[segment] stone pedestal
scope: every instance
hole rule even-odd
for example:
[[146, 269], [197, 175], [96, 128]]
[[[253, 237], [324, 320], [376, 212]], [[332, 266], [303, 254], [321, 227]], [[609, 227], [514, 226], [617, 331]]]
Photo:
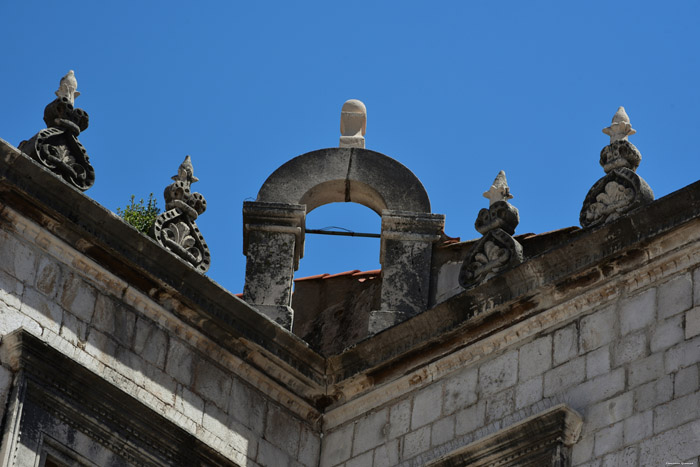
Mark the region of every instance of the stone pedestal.
[[247, 258], [246, 267], [246, 276], [243, 299], [261, 312], [287, 329], [292, 329], [293, 311], [291, 307], [293, 273], [298, 268], [299, 260], [303, 255], [305, 220], [305, 205], [259, 202], [245, 202], [243, 207], [244, 245], [243, 251]]
[[382, 214], [382, 223], [380, 261], [382, 265], [382, 285], [380, 310], [370, 312], [369, 333], [374, 334], [420, 313], [427, 309], [429, 293], [432, 246], [439, 239], [444, 227], [444, 215], [385, 210]]

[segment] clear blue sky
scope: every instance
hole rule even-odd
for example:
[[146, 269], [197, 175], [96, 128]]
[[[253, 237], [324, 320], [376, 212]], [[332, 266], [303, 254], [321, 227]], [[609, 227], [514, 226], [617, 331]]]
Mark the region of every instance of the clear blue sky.
[[[349, 97], [363, 100], [368, 108], [367, 147], [398, 159], [421, 179], [431, 199], [433, 212], [446, 214], [446, 234], [467, 239], [479, 237], [473, 226], [477, 211], [489, 202], [481, 196], [501, 169], [505, 170], [522, 219], [516, 233], [539, 233], [578, 224], [579, 210], [588, 190], [604, 173], [598, 163], [599, 151], [610, 140], [602, 133], [619, 105], [624, 105], [638, 133], [630, 138], [644, 156], [638, 172], [660, 197], [700, 179], [700, 26], [699, 1], [643, 2], [349, 2], [13, 1], [1, 1], [0, 81], [3, 91], [0, 137], [15, 145], [43, 128], [43, 107], [52, 100], [60, 78], [74, 68], [82, 94], [75, 103], [90, 114], [90, 127], [80, 136], [96, 171], [96, 184], [85, 193], [113, 211], [126, 205], [132, 193], [139, 198], [155, 192], [163, 208], [162, 192], [186, 154], [191, 154], [199, 182], [192, 188], [206, 196], [208, 209], [197, 222], [212, 251], [210, 277], [233, 292], [242, 292], [245, 264], [242, 248], [242, 201], [255, 198], [266, 177], [291, 157], [316, 149], [338, 146], [340, 107]], [[379, 240], [309, 236], [298, 276], [378, 267]], [[379, 217], [363, 206], [332, 203], [309, 214], [308, 228], [336, 225], [359, 231], [379, 232]]]

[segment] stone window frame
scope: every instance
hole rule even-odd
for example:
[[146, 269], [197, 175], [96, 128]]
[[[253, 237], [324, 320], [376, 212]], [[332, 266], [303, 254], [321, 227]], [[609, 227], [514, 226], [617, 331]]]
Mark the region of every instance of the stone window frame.
[[583, 419], [576, 411], [564, 404], [560, 404], [453, 451], [426, 465], [430, 467], [465, 467], [506, 466], [510, 467], [523, 466], [540, 466], [567, 467], [571, 465], [571, 448], [579, 439], [583, 423]]
[[[93, 467], [94, 456], [111, 459], [114, 465], [150, 465], [235, 466], [234, 463], [161, 415], [25, 330], [19, 329], [3, 337], [0, 347], [0, 360], [15, 372], [13, 386], [4, 420], [0, 458], [0, 465], [21, 467], [43, 465], [50, 454], [59, 462], [70, 466]], [[77, 439], [71, 446], [67, 439]]]

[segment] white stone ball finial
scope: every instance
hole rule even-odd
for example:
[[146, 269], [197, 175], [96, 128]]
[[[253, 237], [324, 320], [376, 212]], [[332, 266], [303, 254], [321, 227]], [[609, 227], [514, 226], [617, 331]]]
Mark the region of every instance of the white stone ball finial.
[[502, 169], [498, 174], [489, 190], [483, 193], [483, 196], [489, 200], [489, 206], [490, 206], [499, 201], [507, 201], [513, 198], [507, 183], [505, 172]]
[[637, 132], [632, 128], [629, 117], [625, 111], [624, 107], [620, 106], [614, 116], [611, 125], [602, 130], [604, 133], [610, 136], [610, 144], [614, 143], [614, 142], [623, 140], [627, 141], [629, 135], [633, 135]]
[[70, 70], [60, 81], [58, 90], [55, 93], [57, 97], [61, 98], [65, 98], [69, 101], [71, 105], [74, 105], [74, 99], [80, 95], [80, 92], [77, 91], [77, 81], [74, 74], [74, 70]]
[[364, 136], [366, 132], [367, 111], [364, 103], [356, 99], [350, 99], [343, 104], [341, 111], [340, 133], [341, 131], [340, 147], [356, 147], [365, 148], [365, 140]]

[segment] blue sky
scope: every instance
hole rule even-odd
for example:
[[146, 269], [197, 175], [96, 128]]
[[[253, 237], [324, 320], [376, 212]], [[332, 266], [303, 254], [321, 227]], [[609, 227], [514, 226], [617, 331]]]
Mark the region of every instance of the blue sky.
[[[0, 3], [4, 37], [0, 43], [0, 83], [4, 91], [0, 137], [15, 145], [43, 128], [43, 107], [52, 100], [60, 78], [74, 68], [82, 95], [75, 102], [90, 114], [90, 127], [80, 136], [96, 171], [96, 183], [86, 194], [113, 211], [126, 205], [131, 194], [145, 198], [153, 191], [163, 208], [162, 192], [186, 154], [191, 155], [199, 182], [192, 187], [206, 197], [209, 209], [197, 221], [213, 255], [209, 276], [232, 292], [242, 291], [246, 263], [242, 250], [242, 201], [253, 199], [267, 176], [292, 157], [315, 149], [338, 146], [340, 109], [345, 99], [358, 98], [368, 106], [367, 147], [397, 159], [419, 176], [431, 199], [433, 212], [446, 214], [446, 233], [466, 240], [479, 237], [473, 226], [477, 212], [489, 202], [481, 196], [501, 169], [505, 170], [522, 219], [516, 233], [541, 232], [576, 225], [585, 193], [604, 173], [598, 162], [599, 152], [610, 140], [601, 132], [620, 105], [624, 105], [638, 134], [629, 138], [644, 156], [638, 171], [659, 198], [700, 178], [700, 146], [695, 138], [700, 126], [700, 3], [696, 1], [646, 2], [185, 2], [5, 1]], [[379, 240], [307, 235], [306, 253], [296, 277], [378, 267]], [[379, 232], [380, 218], [366, 207], [334, 203], [315, 210], [306, 218], [309, 229], [335, 225], [358, 231]]]

